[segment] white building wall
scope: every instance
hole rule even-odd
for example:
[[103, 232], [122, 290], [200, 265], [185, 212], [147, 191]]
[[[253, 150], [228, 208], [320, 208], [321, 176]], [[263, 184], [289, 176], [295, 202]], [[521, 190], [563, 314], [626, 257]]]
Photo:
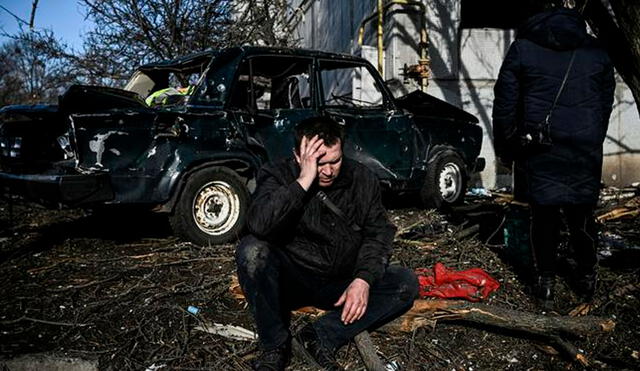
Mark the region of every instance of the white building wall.
[[[460, 0], [423, 0], [427, 9], [427, 27], [432, 74], [427, 92], [467, 111], [477, 116], [484, 131], [483, 147], [481, 154], [487, 161], [486, 169], [482, 172], [479, 183], [488, 188], [510, 185], [510, 177], [503, 174], [505, 169], [497, 169], [491, 134], [491, 118], [493, 95], [493, 87], [505, 54], [514, 37], [514, 31], [498, 29], [460, 29]], [[305, 15], [298, 18], [297, 33], [301, 47], [354, 54], [365, 58], [377, 67], [376, 36], [376, 20], [367, 24], [365, 29], [364, 48], [357, 44], [359, 24], [376, 9], [377, 0], [294, 0], [290, 3]], [[603, 171], [603, 181], [610, 185], [623, 185], [640, 181], [640, 120], [631, 92], [623, 83], [618, 82], [615, 103], [605, 148], [605, 161]], [[418, 88], [417, 82], [404, 80], [401, 67], [418, 63], [420, 18], [417, 14], [394, 13], [387, 16], [385, 20], [384, 49], [384, 77], [395, 96], [405, 94]]]
[[640, 119], [637, 108], [630, 90], [625, 84], [619, 82], [616, 88], [615, 94], [614, 107], [610, 121], [604, 149], [603, 180], [605, 184], [621, 186], [640, 181]]

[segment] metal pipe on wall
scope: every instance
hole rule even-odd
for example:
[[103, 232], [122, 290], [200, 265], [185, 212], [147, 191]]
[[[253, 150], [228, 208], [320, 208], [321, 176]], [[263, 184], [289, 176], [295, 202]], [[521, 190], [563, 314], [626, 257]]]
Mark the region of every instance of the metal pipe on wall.
[[419, 1], [403, 0], [391, 0], [385, 5], [383, 0], [377, 0], [377, 11], [366, 18], [362, 21], [359, 29], [358, 40], [358, 44], [362, 45], [364, 41], [364, 35], [365, 25], [377, 17], [377, 41], [378, 63], [378, 70], [384, 78], [384, 65], [383, 61], [384, 51], [384, 18], [390, 7], [394, 5], [415, 6], [419, 7], [420, 24], [419, 58], [418, 65], [411, 66], [412, 74], [419, 75], [421, 90], [425, 90], [428, 84], [428, 78], [430, 75], [428, 52], [428, 36], [426, 26], [426, 5]]
[[383, 63], [384, 49], [383, 41], [384, 31], [383, 27], [384, 25], [384, 17], [383, 0], [378, 0], [377, 11], [377, 17], [378, 21], [377, 28], [377, 37], [378, 59], [378, 70], [380, 74], [384, 80], [384, 67]]

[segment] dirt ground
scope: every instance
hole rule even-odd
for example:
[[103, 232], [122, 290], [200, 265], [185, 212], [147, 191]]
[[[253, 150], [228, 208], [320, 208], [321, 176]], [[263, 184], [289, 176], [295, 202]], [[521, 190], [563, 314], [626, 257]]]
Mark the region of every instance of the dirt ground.
[[[248, 310], [242, 301], [234, 298], [229, 289], [234, 271], [233, 244], [202, 248], [174, 239], [164, 218], [128, 210], [117, 213], [91, 213], [74, 210], [45, 210], [33, 204], [9, 204], [3, 201], [0, 205], [0, 357], [6, 359], [26, 354], [44, 353], [95, 361], [103, 370], [212, 370], [248, 370], [256, 353], [256, 341], [236, 340], [198, 330], [204, 324], [236, 325], [254, 331]], [[464, 206], [446, 215], [433, 211], [397, 206], [390, 208], [390, 218], [399, 227], [393, 261], [411, 267], [432, 267], [436, 261], [454, 269], [483, 268], [502, 284], [485, 303], [493, 306], [540, 313], [530, 293], [530, 266], [513, 259], [513, 247], [504, 246], [504, 227], [511, 221], [508, 207], [498, 204], [494, 198], [474, 197]], [[586, 367], [556, 352], [545, 339], [459, 321], [438, 321], [409, 333], [375, 332], [371, 335], [381, 357], [388, 365], [388, 370], [547, 370], [582, 369]], [[566, 338], [590, 361], [588, 368], [640, 370], [640, 218], [629, 216], [605, 221], [602, 225], [600, 279], [592, 315], [612, 319], [616, 324], [614, 331], [591, 336]], [[565, 315], [579, 304], [569, 285], [568, 275], [558, 282], [557, 311], [548, 315]], [[636, 187], [629, 193], [616, 190], [604, 191], [600, 214], [637, 199], [640, 193]], [[350, 344], [340, 351], [338, 360], [350, 370], [358, 370], [364, 367], [354, 345]], [[301, 360], [293, 359], [290, 370], [309, 369]], [[310, 319], [304, 316], [295, 316], [294, 326]], [[186, 310], [191, 305], [200, 311], [195, 315]]]

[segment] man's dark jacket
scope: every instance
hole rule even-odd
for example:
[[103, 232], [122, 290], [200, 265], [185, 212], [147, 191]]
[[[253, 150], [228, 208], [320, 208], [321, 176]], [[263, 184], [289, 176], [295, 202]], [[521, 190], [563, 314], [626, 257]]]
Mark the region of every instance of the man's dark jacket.
[[[362, 278], [370, 284], [383, 275], [390, 257], [395, 228], [387, 219], [386, 212], [381, 203], [379, 181], [371, 171], [357, 162], [344, 158], [340, 172], [331, 186], [322, 188], [314, 186], [306, 192], [298, 183], [299, 167], [293, 158], [266, 165], [258, 172], [257, 187], [247, 219], [249, 233], [282, 249], [294, 263], [324, 279], [345, 278]], [[320, 188], [345, 215], [348, 221], [340, 218], [325, 205], [315, 195]], [[356, 223], [362, 230], [357, 231], [351, 226]]]
[[[596, 204], [599, 191], [602, 163], [602, 150], [612, 106], [615, 83], [612, 64], [607, 54], [586, 31], [585, 23], [576, 11], [568, 9], [557, 9], [538, 14], [527, 20], [519, 29], [516, 41], [511, 45], [500, 71], [494, 90], [493, 126], [496, 155], [504, 159], [516, 159], [516, 172], [513, 177], [523, 177], [528, 191], [525, 197], [532, 202], [545, 205], [582, 204]], [[542, 122], [547, 114], [559, 89], [574, 49], [575, 59], [566, 84], [551, 117], [551, 136], [553, 143], [551, 149], [540, 154], [522, 156], [507, 144], [506, 138], [514, 134], [516, 127], [526, 122], [533, 124]]]

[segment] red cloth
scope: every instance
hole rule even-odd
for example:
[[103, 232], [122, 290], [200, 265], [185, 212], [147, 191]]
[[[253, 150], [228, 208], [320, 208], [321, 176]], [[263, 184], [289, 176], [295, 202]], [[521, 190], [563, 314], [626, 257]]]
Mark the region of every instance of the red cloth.
[[486, 272], [480, 268], [473, 268], [462, 271], [456, 271], [450, 270], [441, 263], [436, 263], [431, 271], [425, 268], [418, 268], [414, 271], [418, 277], [419, 283], [419, 293], [421, 298], [428, 297], [451, 298], [461, 298], [475, 302], [487, 298], [490, 293], [498, 289], [500, 284]]

